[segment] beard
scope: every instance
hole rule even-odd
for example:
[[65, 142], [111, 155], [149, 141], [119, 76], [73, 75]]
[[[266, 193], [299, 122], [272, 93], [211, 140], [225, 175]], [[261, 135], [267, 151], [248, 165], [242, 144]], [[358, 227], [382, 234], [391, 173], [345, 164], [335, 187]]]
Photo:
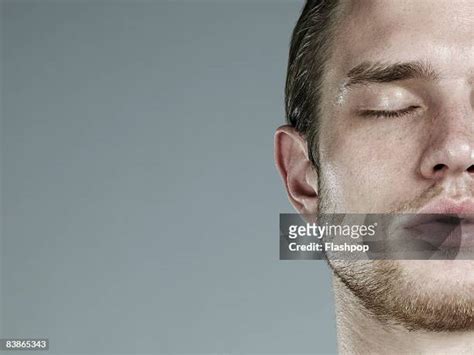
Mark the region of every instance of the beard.
[[[472, 282], [468, 285], [457, 282], [437, 288], [439, 280], [433, 273], [444, 261], [423, 260], [419, 261], [375, 260], [365, 261], [342, 261], [328, 260], [329, 264], [335, 275], [348, 291], [356, 297], [360, 304], [381, 322], [388, 325], [401, 326], [409, 330], [450, 331], [474, 330], [474, 303]], [[426, 272], [422, 272], [421, 275], [414, 275], [410, 270], [411, 263], [421, 263]], [[464, 261], [457, 260], [449, 262], [462, 263], [458, 267], [467, 270], [474, 271], [474, 264], [470, 261]]]
[[[474, 330], [474, 260], [375, 260], [353, 261], [335, 260], [327, 259], [335, 277], [340, 281], [344, 289], [342, 293], [350, 292], [362, 307], [383, 324], [395, 326], [401, 326], [409, 330], [422, 330], [440, 332], [449, 332]], [[324, 180], [320, 178], [319, 185], [320, 189], [318, 214], [333, 213], [337, 210], [332, 198], [331, 191], [325, 188]], [[430, 190], [414, 203], [404, 205], [389, 212], [401, 212], [422, 204], [440, 191]]]

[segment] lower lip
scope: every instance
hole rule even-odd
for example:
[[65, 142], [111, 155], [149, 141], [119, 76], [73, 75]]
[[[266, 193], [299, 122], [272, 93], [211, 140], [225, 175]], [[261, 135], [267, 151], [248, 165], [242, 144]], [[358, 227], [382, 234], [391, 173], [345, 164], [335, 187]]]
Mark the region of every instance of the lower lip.
[[408, 229], [410, 233], [416, 239], [422, 240], [429, 243], [435, 247], [440, 249], [453, 248], [457, 248], [461, 249], [474, 247], [474, 223], [461, 220], [458, 224], [451, 224], [435, 221], [425, 223], [412, 227]]

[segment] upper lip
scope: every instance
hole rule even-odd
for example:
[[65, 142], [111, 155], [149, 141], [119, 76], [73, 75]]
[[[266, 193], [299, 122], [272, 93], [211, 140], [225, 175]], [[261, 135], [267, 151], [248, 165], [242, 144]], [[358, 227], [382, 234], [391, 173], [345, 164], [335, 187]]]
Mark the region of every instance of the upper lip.
[[431, 201], [418, 211], [417, 213], [422, 214], [438, 214], [461, 215], [474, 216], [474, 200], [469, 199], [461, 200], [457, 200], [444, 198]]
[[441, 223], [453, 224], [460, 223], [474, 223], [474, 201], [469, 199], [463, 200], [457, 200], [445, 198], [434, 200], [425, 205], [425, 206], [409, 217], [405, 224], [405, 228], [412, 228], [423, 224], [436, 222]]

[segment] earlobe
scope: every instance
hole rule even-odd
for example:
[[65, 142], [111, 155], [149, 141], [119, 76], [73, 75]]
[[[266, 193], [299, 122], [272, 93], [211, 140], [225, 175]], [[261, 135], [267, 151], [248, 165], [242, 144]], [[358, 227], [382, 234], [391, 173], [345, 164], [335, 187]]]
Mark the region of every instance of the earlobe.
[[317, 176], [311, 162], [308, 157], [306, 141], [293, 127], [286, 125], [278, 128], [275, 134], [275, 161], [288, 193], [289, 199], [297, 211], [303, 214], [312, 214], [317, 212], [318, 204], [318, 195]]

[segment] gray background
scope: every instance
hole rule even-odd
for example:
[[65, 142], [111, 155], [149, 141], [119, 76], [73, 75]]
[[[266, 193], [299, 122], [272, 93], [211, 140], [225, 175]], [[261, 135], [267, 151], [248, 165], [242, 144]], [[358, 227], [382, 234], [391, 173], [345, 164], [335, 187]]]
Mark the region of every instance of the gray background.
[[290, 34], [304, 2], [300, 1], [63, 1], [3, 1], [1, 20], [2, 117], [1, 136], [2, 249], [1, 260], [1, 332], [3, 337], [49, 337], [51, 353], [326, 353], [336, 351], [334, 311], [328, 267], [321, 261], [278, 261], [278, 214], [292, 211], [273, 163], [273, 132], [283, 121], [283, 91]]

